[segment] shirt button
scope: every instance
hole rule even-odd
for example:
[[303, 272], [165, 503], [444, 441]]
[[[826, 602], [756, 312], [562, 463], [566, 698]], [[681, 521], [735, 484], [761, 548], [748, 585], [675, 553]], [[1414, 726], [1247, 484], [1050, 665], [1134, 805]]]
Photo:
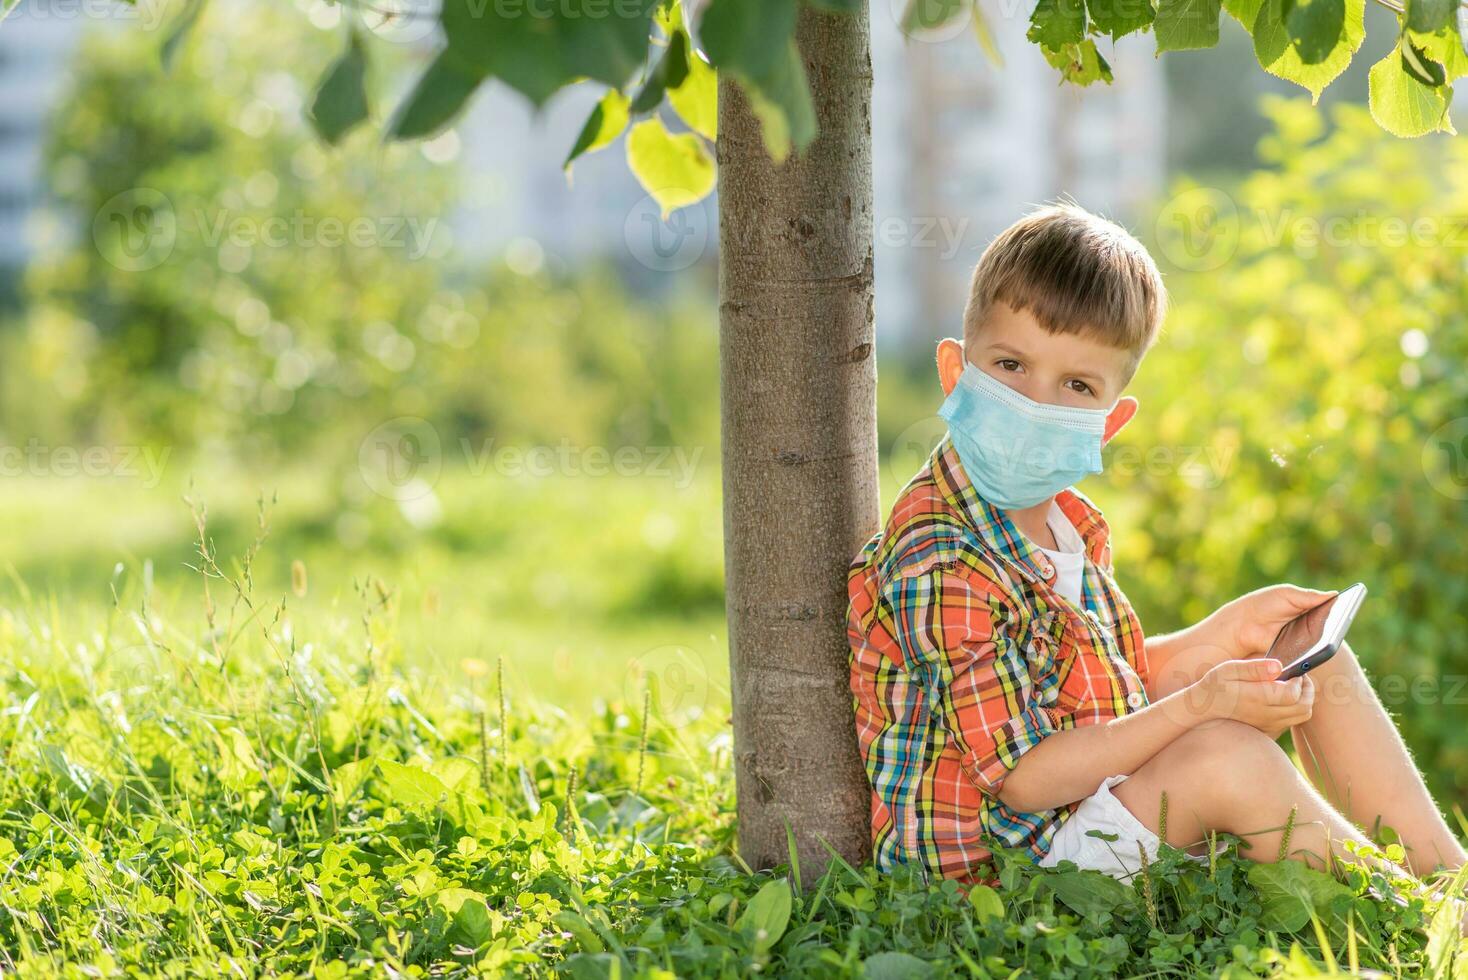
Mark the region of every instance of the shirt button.
[[1134, 691], [1127, 696], [1126, 703], [1133, 709], [1138, 709], [1142, 707], [1144, 700], [1143, 694], [1139, 691]]

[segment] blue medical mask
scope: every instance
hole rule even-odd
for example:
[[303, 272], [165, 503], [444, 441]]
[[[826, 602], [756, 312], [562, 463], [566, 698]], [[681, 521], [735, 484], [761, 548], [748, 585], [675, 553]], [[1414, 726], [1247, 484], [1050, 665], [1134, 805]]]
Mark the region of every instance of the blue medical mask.
[[948, 423], [951, 438], [967, 476], [983, 498], [1001, 509], [1012, 510], [1035, 506], [1088, 475], [1102, 471], [1101, 447], [1109, 409], [1083, 409], [1035, 402], [971, 364], [966, 365], [957, 383], [937, 413]]

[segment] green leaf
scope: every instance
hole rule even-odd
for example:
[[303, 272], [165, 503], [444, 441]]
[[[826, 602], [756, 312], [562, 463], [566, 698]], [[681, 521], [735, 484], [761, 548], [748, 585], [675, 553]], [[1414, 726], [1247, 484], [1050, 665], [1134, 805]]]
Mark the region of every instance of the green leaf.
[[1042, 52], [1047, 61], [1061, 72], [1066, 81], [1082, 86], [1086, 86], [1100, 80], [1110, 84], [1113, 80], [1112, 68], [1099, 53], [1092, 39], [1088, 38], [1079, 44], [1068, 45], [1059, 51], [1042, 48]]
[[1142, 29], [1152, 24], [1157, 16], [1150, 0], [1087, 0], [1086, 7], [1091, 20], [1098, 31], [1116, 39]]
[[1446, 82], [1468, 75], [1468, 54], [1456, 30], [1449, 26], [1432, 34], [1408, 33], [1410, 43], [1417, 45], [1425, 56], [1443, 66]]
[[345, 134], [368, 118], [369, 110], [365, 87], [366, 59], [360, 36], [353, 30], [349, 36], [347, 48], [328, 69], [317, 89], [310, 111], [310, 119], [321, 138], [330, 144], [337, 144]]
[[492, 931], [492, 925], [486, 902], [485, 896], [470, 889], [458, 887], [444, 888], [432, 897], [452, 918], [448, 935], [449, 941], [475, 950], [490, 939]]
[[1398, 50], [1394, 50], [1371, 68], [1368, 78], [1369, 90], [1368, 104], [1372, 116], [1384, 130], [1400, 137], [1416, 137], [1439, 130], [1454, 132], [1447, 114], [1448, 102], [1443, 89], [1422, 84], [1403, 69]]
[[868, 980], [924, 980], [935, 975], [936, 970], [932, 964], [908, 953], [897, 951], [888, 951], [874, 954], [864, 959], [862, 975]]
[[1409, 30], [1430, 34], [1453, 23], [1455, 11], [1459, 4], [1457, 0], [1406, 0], [1406, 24]]
[[671, 134], [659, 118], [654, 117], [632, 127], [627, 137], [627, 153], [629, 167], [647, 192], [657, 201], [665, 217], [673, 210], [695, 203], [707, 195], [713, 188], [715, 180], [715, 166], [701, 138], [693, 134]]
[[1315, 64], [1305, 64], [1295, 46], [1283, 21], [1282, 0], [1264, 0], [1259, 6], [1252, 29], [1256, 57], [1263, 68], [1272, 74], [1301, 86], [1311, 92], [1313, 101], [1318, 101], [1321, 92], [1346, 69], [1365, 36], [1364, 23], [1365, 0], [1345, 0], [1345, 15], [1339, 41], [1326, 58]]
[[788, 880], [782, 878], [767, 882], [746, 906], [737, 923], [738, 930], [745, 934], [756, 952], [765, 952], [777, 943], [787, 928], [792, 908], [792, 891]]
[[331, 783], [334, 801], [339, 810], [346, 806], [367, 781], [376, 768], [377, 758], [369, 756], [334, 768], [331, 772]]
[[431, 136], [446, 128], [463, 110], [469, 98], [481, 83], [482, 77], [469, 74], [448, 51], [443, 51], [419, 80], [403, 103], [399, 105], [388, 125], [387, 133], [390, 138], [404, 140]]
[[1345, 0], [1294, 0], [1285, 18], [1287, 30], [1303, 63], [1307, 65], [1319, 64], [1325, 60], [1340, 41], [1344, 26], [1345, 12]]
[[688, 74], [688, 43], [686, 34], [680, 30], [672, 34], [663, 55], [649, 75], [642, 88], [631, 103], [631, 111], [640, 115], [656, 108], [662, 101], [665, 91], [681, 85]]
[[1295, 932], [1307, 926], [1312, 913], [1324, 919], [1331, 916], [1331, 902], [1342, 896], [1351, 897], [1351, 891], [1332, 877], [1309, 868], [1299, 861], [1287, 860], [1269, 864], [1254, 864], [1249, 866], [1246, 877], [1259, 893], [1262, 909], [1260, 924], [1264, 929], [1283, 932]]
[[627, 975], [621, 958], [611, 953], [577, 953], [566, 959], [559, 972], [564, 972], [573, 980], [615, 980]]
[[583, 951], [590, 953], [601, 953], [607, 948], [590, 924], [580, 914], [568, 909], [555, 914], [552, 919], [559, 928], [571, 934]]
[[1252, 32], [1260, 8], [1265, 0], [1223, 0], [1223, 8], [1242, 25], [1247, 31]]
[[785, 46], [785, 56], [770, 73], [752, 78], [736, 71], [735, 76], [744, 89], [752, 110], [761, 123], [763, 138], [768, 154], [779, 163], [787, 158], [792, 148], [804, 148], [817, 134], [815, 111], [802, 60], [795, 42], [792, 38]]
[[766, 76], [778, 69], [787, 41], [793, 41], [798, 5], [792, 0], [712, 0], [698, 24], [698, 38], [710, 61], [716, 68], [733, 70], [746, 77], [756, 78]]
[[864, 5], [864, 0], [805, 0], [811, 7], [833, 13], [851, 15], [862, 9]]
[[1444, 66], [1430, 59], [1424, 51], [1403, 38], [1399, 45], [1403, 70], [1414, 79], [1423, 84], [1434, 88], [1441, 87], [1447, 81]]
[[1085, 918], [1096, 918], [1113, 913], [1119, 910], [1136, 908], [1137, 895], [1134, 889], [1113, 878], [1098, 872], [1081, 870], [1044, 876], [1042, 880], [1055, 894], [1060, 901]]
[[681, 84], [668, 93], [668, 99], [676, 113], [688, 127], [711, 140], [717, 138], [717, 74], [711, 66], [695, 53], [690, 53], [688, 60], [688, 74]]
[[449, 49], [464, 74], [475, 77], [496, 76], [539, 106], [562, 87], [584, 76], [620, 89], [645, 62], [655, 0], [622, 0], [609, 11], [607, 0], [560, 0], [556, 3], [538, 4], [525, 0], [443, 0], [440, 18]]
[[437, 778], [422, 768], [404, 765], [387, 759], [379, 759], [378, 764], [380, 779], [381, 798], [386, 802], [411, 809], [435, 807], [450, 798], [450, 790]]
[[[188, 0], [184, 10], [175, 20], [167, 36], [160, 47], [160, 62], [165, 72], [171, 71], [179, 53], [204, 9], [206, 0]], [[6, 0], [5, 9], [8, 10], [15, 0]]]
[[562, 166], [569, 169], [571, 163], [581, 155], [601, 149], [615, 140], [625, 129], [629, 120], [629, 105], [626, 96], [618, 90], [610, 88], [593, 109]]
[[1003, 902], [996, 890], [989, 886], [980, 884], [971, 888], [968, 897], [970, 903], [978, 920], [982, 922], [994, 919], [1003, 919], [1005, 915], [1005, 910]]
[[1039, 0], [1031, 17], [1030, 26], [1026, 36], [1031, 41], [1051, 50], [1062, 50], [1066, 45], [1079, 44], [1085, 37], [1085, 8], [1081, 0]]
[[1158, 51], [1200, 49], [1216, 46], [1219, 36], [1220, 0], [1159, 0], [1154, 26]]

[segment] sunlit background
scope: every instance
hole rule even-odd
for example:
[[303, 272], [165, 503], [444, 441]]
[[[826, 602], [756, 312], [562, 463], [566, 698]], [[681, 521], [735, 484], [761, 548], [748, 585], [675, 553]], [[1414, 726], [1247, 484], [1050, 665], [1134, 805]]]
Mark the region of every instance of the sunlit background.
[[[365, 611], [390, 617], [395, 651], [445, 691], [459, 688], [502, 659], [513, 688], [574, 713], [631, 699], [645, 673], [676, 667], [678, 710], [691, 717], [727, 712], [717, 428], [716, 201], [662, 217], [627, 170], [621, 142], [561, 168], [596, 93], [571, 89], [536, 115], [515, 95], [490, 85], [455, 127], [426, 144], [383, 144], [380, 125], [325, 148], [303, 121], [303, 103], [353, 25], [376, 47], [375, 112], [379, 122], [433, 47], [431, 10], [408, 5], [390, 20], [323, 3], [211, 3], [190, 35], [173, 43], [180, 8], [83, 0], [23, 0], [0, 27], [0, 528], [0, 643], [55, 631], [57, 656], [96, 631], [165, 613], [186, 632], [232, 609], [219, 581], [206, 599], [197, 553], [201, 531], [222, 565], [245, 568], [268, 604], [248, 616], [311, 617], [318, 643], [362, 644]], [[1109, 52], [1115, 85], [1065, 89], [1029, 43], [1014, 4], [986, 4], [998, 62], [961, 21], [940, 36], [903, 37], [893, 2], [872, 7], [880, 419], [885, 504], [938, 438], [932, 341], [956, 331], [968, 274], [987, 240], [1028, 206], [1065, 194], [1123, 221], [1153, 248], [1174, 295], [1166, 333], [1134, 383], [1143, 414], [1109, 451], [1110, 471], [1087, 485], [1116, 527], [1118, 576], [1153, 631], [1179, 627], [1245, 590], [1285, 578], [1327, 588], [1363, 579], [1373, 591], [1353, 635], [1439, 792], [1456, 801], [1468, 786], [1467, 567], [1461, 529], [1468, 483], [1468, 153], [1450, 137], [1401, 142], [1380, 133], [1363, 109], [1366, 68], [1384, 53], [1391, 31], [1379, 32], [1315, 112], [1305, 95], [1257, 70], [1248, 38], [1227, 16], [1219, 49], [1156, 59], [1146, 36]]]

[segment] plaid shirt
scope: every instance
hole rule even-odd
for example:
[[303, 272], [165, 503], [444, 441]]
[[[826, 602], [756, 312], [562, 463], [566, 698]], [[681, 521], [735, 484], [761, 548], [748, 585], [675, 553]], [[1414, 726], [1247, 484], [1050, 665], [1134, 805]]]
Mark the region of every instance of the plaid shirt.
[[1016, 812], [997, 799], [1003, 780], [1025, 752], [1055, 731], [1107, 721], [1145, 706], [1147, 668], [1140, 623], [1112, 576], [1108, 527], [1097, 509], [1074, 489], [1061, 492], [1055, 500], [1084, 540], [1087, 552], [1080, 610], [1053, 591], [1054, 567], [1001, 510], [980, 498], [965, 474], [947, 435], [901, 494], [885, 527], [863, 549], [849, 572], [851, 672], [860, 747], [872, 788], [872, 829], [876, 864], [883, 870], [914, 861], [936, 876], [972, 878], [989, 857], [991, 844], [1027, 849], [1036, 861], [1048, 851], [1052, 835], [1077, 806], [1037, 813]]

